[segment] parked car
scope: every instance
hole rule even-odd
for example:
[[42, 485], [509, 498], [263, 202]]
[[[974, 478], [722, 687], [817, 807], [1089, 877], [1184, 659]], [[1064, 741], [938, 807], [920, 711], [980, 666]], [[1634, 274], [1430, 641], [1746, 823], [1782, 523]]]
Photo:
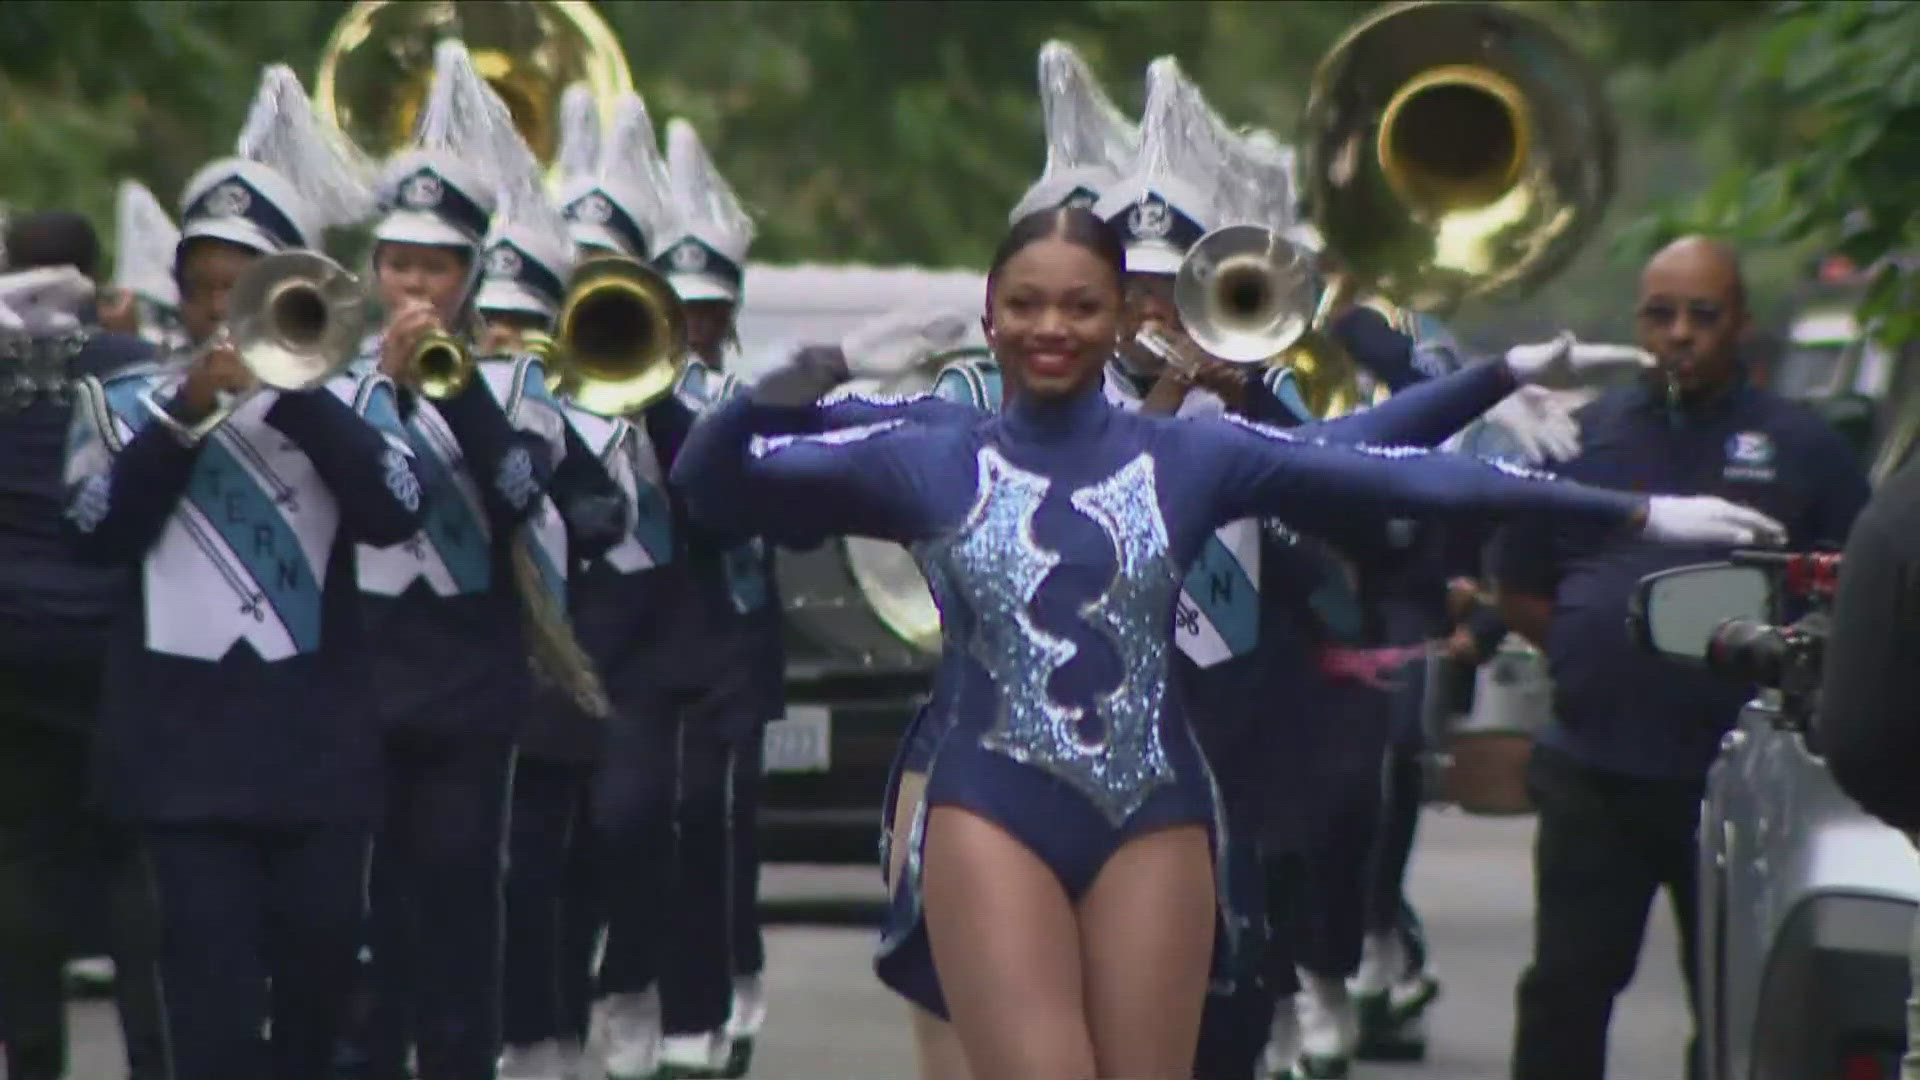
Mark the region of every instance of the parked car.
[[1696, 970], [1706, 1077], [1710, 1080], [1894, 1080], [1905, 1041], [1910, 947], [1920, 896], [1920, 855], [1909, 838], [1867, 814], [1837, 787], [1810, 736], [1822, 630], [1815, 620], [1778, 628], [1783, 576], [1758, 566], [1721, 563], [1667, 570], [1642, 581], [1633, 620], [1644, 645], [1683, 663], [1705, 663], [1762, 685], [1726, 737], [1708, 777], [1699, 833], [1699, 946]]

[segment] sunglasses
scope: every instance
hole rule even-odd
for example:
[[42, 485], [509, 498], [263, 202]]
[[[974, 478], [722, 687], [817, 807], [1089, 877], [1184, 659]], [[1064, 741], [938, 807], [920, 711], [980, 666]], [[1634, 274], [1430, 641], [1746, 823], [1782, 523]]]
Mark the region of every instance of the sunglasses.
[[1690, 322], [1696, 326], [1706, 329], [1716, 327], [1727, 314], [1726, 306], [1718, 302], [1695, 300], [1681, 304], [1664, 300], [1652, 300], [1641, 305], [1637, 313], [1640, 321], [1659, 327], [1671, 326], [1684, 310]]

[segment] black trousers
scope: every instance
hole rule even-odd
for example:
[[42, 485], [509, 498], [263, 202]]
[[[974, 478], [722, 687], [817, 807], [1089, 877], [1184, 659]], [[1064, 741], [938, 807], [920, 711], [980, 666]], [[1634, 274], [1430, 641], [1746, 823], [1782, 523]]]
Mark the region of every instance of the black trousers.
[[1405, 880], [1424, 800], [1424, 776], [1419, 747], [1397, 743], [1388, 749], [1384, 765], [1383, 803], [1376, 840], [1370, 856], [1365, 928], [1368, 933], [1400, 932], [1412, 942], [1421, 936], [1417, 919], [1405, 894]]
[[759, 975], [765, 967], [764, 941], [758, 903], [760, 875], [760, 855], [758, 828], [764, 767], [764, 741], [757, 734], [735, 746], [731, 777], [729, 830], [731, 837], [731, 865], [728, 873], [733, 884], [732, 907], [733, 920], [732, 937], [733, 974], [737, 976]]
[[[334, 1045], [350, 995], [362, 921], [368, 837], [359, 827], [151, 826], [141, 832], [141, 857], [162, 921], [161, 989], [173, 1077], [179, 1080], [324, 1080], [331, 1076]], [[270, 1019], [271, 1041], [261, 1036]]]
[[5, 1075], [16, 1080], [55, 1080], [65, 1074], [68, 1060], [64, 966], [78, 948], [95, 946], [96, 928], [78, 925], [82, 917], [101, 913], [116, 972], [115, 986], [130, 1076], [135, 1080], [164, 1080], [166, 1074], [157, 995], [158, 926], [146, 877], [140, 870], [132, 834], [103, 820], [86, 807], [91, 741], [89, 731], [18, 720], [0, 707], [0, 1041], [5, 1047]]
[[[1615, 997], [1632, 981], [1654, 895], [1663, 888], [1668, 891], [1680, 933], [1681, 960], [1691, 999], [1694, 983], [1697, 824], [1703, 783], [1636, 777], [1591, 768], [1547, 747], [1536, 747], [1529, 770], [1528, 789], [1540, 815], [1535, 845], [1536, 924], [1533, 960], [1519, 982], [1512, 1076], [1517, 1080], [1601, 1080], [1605, 1073], [1607, 1034]], [[1697, 1045], [1689, 1047], [1688, 1074], [1698, 1077]]]
[[1194, 1069], [1196, 1080], [1250, 1080], [1257, 1076], [1269, 1036], [1277, 998], [1276, 990], [1263, 979], [1249, 979], [1238, 982], [1230, 993], [1210, 993], [1205, 1004]]
[[522, 756], [515, 767], [507, 879], [502, 1032], [506, 1044], [523, 1046], [553, 1039], [584, 1040], [589, 1022], [592, 956], [598, 932], [594, 852], [589, 814], [592, 766], [539, 761]]
[[632, 993], [659, 984], [664, 1028], [668, 1034], [702, 1033], [722, 1029], [730, 1013], [739, 884], [733, 879], [732, 783], [744, 740], [718, 735], [709, 724], [688, 722], [671, 702], [612, 731], [595, 807], [601, 818], [603, 903], [609, 925], [599, 981], [601, 993]]
[[1300, 892], [1306, 899], [1293, 920], [1295, 957], [1300, 967], [1322, 978], [1345, 979], [1358, 970], [1367, 923], [1367, 900], [1371, 854], [1378, 834], [1383, 801], [1378, 771], [1352, 770], [1329, 786], [1319, 811], [1324, 814], [1299, 859]]
[[404, 1080], [408, 1047], [416, 1049], [421, 1080], [492, 1080], [500, 1048], [504, 863], [513, 750], [506, 737], [449, 736], [401, 731], [387, 736], [384, 821], [375, 841], [371, 885], [372, 996], [367, 1050], [374, 1080]]

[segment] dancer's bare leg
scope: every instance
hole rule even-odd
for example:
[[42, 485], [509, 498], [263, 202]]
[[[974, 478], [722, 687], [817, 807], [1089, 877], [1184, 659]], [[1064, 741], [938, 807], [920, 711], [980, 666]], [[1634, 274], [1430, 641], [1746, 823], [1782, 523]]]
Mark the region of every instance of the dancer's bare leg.
[[1110, 858], [1078, 906], [1087, 1017], [1100, 1077], [1134, 1080], [1186, 1080], [1191, 1077], [1211, 963], [1216, 910], [1212, 854], [1205, 828], [1193, 824], [1152, 832], [1128, 841]]
[[963, 1047], [953, 1026], [932, 1013], [914, 1006], [911, 1012], [920, 1080], [973, 1080]]
[[1083, 1000], [1080, 933], [1073, 906], [1053, 871], [1018, 839], [987, 818], [954, 806], [936, 806], [929, 815], [924, 866], [924, 903], [933, 956], [950, 1013], [972, 1074], [997, 1080], [1087, 1080], [1097, 1073]]
[[[971, 1080], [963, 1049], [952, 1026], [937, 1016], [917, 1006], [909, 1006], [920, 1080]], [[892, 841], [886, 879], [890, 889], [900, 881], [909, 849], [913, 819], [925, 790], [927, 775], [923, 772], [903, 771], [897, 784], [897, 792], [891, 819]]]

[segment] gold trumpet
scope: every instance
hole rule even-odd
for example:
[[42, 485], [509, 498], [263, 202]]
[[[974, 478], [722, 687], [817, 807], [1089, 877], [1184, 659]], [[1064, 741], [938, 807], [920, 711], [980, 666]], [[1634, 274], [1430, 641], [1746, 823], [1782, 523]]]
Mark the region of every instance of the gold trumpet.
[[641, 262], [622, 256], [597, 256], [577, 265], [555, 324], [555, 332], [547, 356], [550, 384], [567, 392], [578, 406], [602, 416], [620, 416], [646, 408], [669, 390], [688, 348], [685, 308], [665, 278]]
[[465, 343], [445, 330], [435, 330], [424, 335], [413, 351], [411, 367], [416, 387], [422, 395], [432, 400], [445, 400], [458, 394], [468, 385], [477, 367], [477, 360]]

